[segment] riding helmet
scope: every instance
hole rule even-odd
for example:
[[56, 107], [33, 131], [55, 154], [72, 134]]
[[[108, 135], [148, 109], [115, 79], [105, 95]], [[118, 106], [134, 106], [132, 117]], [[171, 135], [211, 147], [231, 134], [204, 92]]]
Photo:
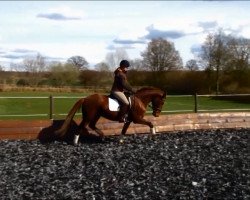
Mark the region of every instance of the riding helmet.
[[120, 63], [120, 67], [123, 66], [127, 68], [131, 65], [130, 64], [127, 60], [122, 60]]

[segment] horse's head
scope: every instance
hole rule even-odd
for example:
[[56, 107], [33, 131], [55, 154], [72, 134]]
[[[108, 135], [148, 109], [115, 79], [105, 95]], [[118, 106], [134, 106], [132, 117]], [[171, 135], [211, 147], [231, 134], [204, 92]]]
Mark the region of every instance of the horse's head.
[[158, 117], [159, 117], [160, 113], [161, 113], [162, 107], [164, 104], [166, 97], [166, 92], [164, 92], [158, 95], [156, 95], [152, 98], [152, 102], [153, 116]]
[[145, 108], [151, 101], [151, 107], [153, 110], [153, 116], [158, 117], [159, 117], [160, 113], [161, 113], [162, 107], [166, 98], [166, 92], [161, 90], [161, 89], [153, 87], [145, 87], [138, 90], [137, 89], [136, 95], [144, 104]]

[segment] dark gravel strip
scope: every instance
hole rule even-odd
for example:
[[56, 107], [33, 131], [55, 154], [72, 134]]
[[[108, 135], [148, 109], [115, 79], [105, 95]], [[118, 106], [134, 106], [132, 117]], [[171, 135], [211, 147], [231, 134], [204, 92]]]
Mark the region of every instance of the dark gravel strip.
[[250, 129], [238, 129], [234, 130], [190, 131], [162, 134], [152, 138], [148, 135], [127, 136], [124, 143], [120, 145], [118, 137], [109, 137], [103, 142], [96, 140], [87, 139], [78, 146], [72, 146], [62, 142], [54, 142], [42, 145], [39, 141], [24, 141], [20, 140], [12, 141], [0, 140], [0, 199], [87, 199], [100, 199], [104, 200], [117, 199], [225, 199], [250, 199], [249, 158], [249, 143]]

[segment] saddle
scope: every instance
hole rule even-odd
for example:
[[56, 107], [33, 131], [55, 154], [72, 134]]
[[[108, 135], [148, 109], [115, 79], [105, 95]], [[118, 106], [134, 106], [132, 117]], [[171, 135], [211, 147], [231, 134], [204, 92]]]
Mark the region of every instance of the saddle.
[[[112, 111], [119, 111], [120, 109], [120, 104], [119, 100], [117, 100], [111, 93], [108, 97], [109, 106], [109, 110]], [[129, 106], [131, 110], [131, 95], [127, 93], [125, 93], [125, 95], [127, 98], [129, 102]]]

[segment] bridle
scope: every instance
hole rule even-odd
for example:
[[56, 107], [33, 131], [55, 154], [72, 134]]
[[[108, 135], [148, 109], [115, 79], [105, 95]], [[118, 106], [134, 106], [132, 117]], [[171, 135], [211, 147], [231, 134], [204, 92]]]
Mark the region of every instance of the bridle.
[[161, 111], [161, 109], [157, 107], [158, 108], [155, 107], [151, 104], [149, 104], [148, 107], [150, 107], [153, 111], [154, 112]]
[[166, 92], [163, 92], [163, 94], [156, 94], [158, 95], [156, 96], [161, 98], [156, 100], [159, 102], [155, 103], [156, 98], [155, 100], [155, 97], [151, 97], [151, 99], [149, 103], [147, 103], [147, 106], [153, 110], [153, 115], [155, 114], [159, 114], [161, 112], [163, 104], [164, 104], [166, 97]]
[[[152, 106], [152, 101], [151, 104], [147, 105], [153, 110], [153, 112], [157, 113], [155, 112], [161, 112], [161, 109], [160, 108], [153, 105]], [[163, 100], [162, 100], [163, 102], [165, 101]]]

